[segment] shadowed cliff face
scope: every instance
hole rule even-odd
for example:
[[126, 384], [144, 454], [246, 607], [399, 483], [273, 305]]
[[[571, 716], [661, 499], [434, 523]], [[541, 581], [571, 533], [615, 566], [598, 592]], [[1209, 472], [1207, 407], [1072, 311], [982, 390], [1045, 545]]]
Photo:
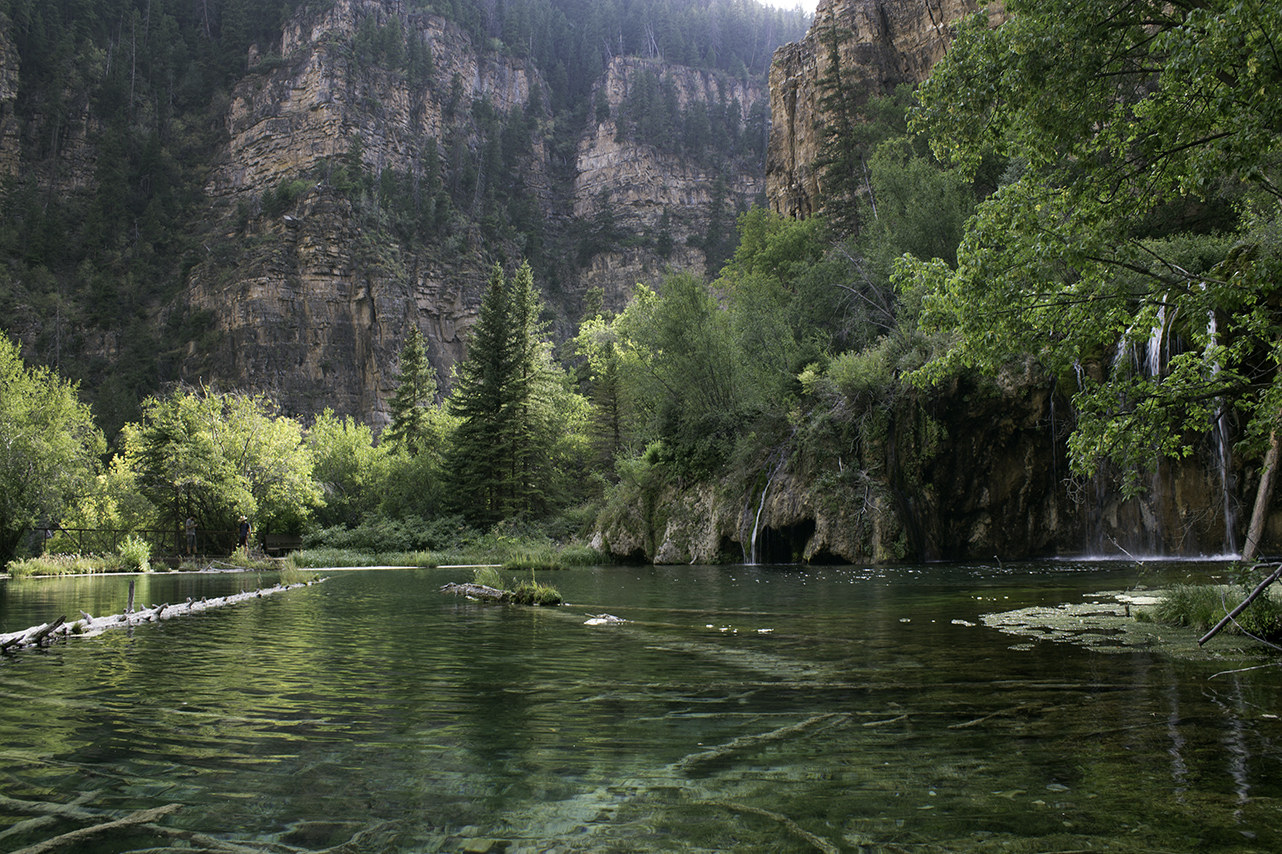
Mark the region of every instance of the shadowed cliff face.
[[1232, 514], [1207, 447], [1197, 456], [1160, 467], [1144, 495], [1124, 501], [1111, 478], [1075, 478], [1068, 469], [1064, 440], [1071, 427], [1066, 399], [1052, 405], [1053, 388], [1024, 373], [1006, 373], [996, 382], [955, 381], [943, 388], [907, 394], [894, 405], [882, 430], [860, 442], [847, 437], [826, 451], [818, 468], [804, 469], [798, 455], [744, 483], [731, 477], [685, 489], [664, 486], [658, 494], [639, 493], [599, 519], [594, 545], [620, 558], [672, 564], [753, 561], [763, 563], [873, 563], [946, 560], [1016, 560], [1057, 555], [1135, 557], [1162, 555], [1217, 555], [1226, 553], [1225, 513]]
[[838, 38], [842, 78], [861, 92], [855, 102], [890, 93], [901, 83], [921, 83], [948, 48], [952, 23], [986, 4], [973, 0], [930, 0], [924, 3], [907, 0], [820, 0], [813, 25], [804, 40], [777, 49], [769, 76], [772, 128], [766, 166], [768, 199], [773, 210], [788, 216], [805, 217], [817, 211], [820, 177], [814, 169], [823, 141], [820, 133], [822, 81], [830, 75], [830, 43], [835, 34]]

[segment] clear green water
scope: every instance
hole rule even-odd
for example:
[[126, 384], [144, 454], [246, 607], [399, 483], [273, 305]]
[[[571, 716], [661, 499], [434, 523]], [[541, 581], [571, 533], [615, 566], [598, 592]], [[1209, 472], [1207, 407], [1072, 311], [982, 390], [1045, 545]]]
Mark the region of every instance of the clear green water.
[[[980, 624], [980, 614], [1032, 605], [1082, 601], [1082, 594], [1215, 570], [1211, 565], [1152, 568], [1140, 579], [1129, 566], [1058, 563], [1020, 566], [598, 568], [543, 574], [572, 603], [557, 610], [494, 606], [441, 595], [439, 585], [470, 578], [464, 570], [336, 572], [319, 585], [198, 615], [0, 658], [0, 794], [0, 826], [0, 851], [10, 851], [143, 808], [183, 805], [156, 823], [262, 851], [320, 850], [352, 841], [346, 852], [569, 851], [1131, 852], [1278, 851], [1282, 845], [1282, 676], [1274, 667], [1215, 677], [1221, 671], [1274, 660], [1189, 661], [1155, 650], [1106, 653], [1064, 643], [1025, 643]], [[123, 610], [127, 578], [9, 581], [0, 586], [0, 632], [14, 631], [81, 608], [99, 615]], [[145, 579], [144, 604], [233, 593], [247, 582], [242, 576], [157, 576]], [[183, 847], [190, 843], [142, 830], [97, 834], [68, 849], [92, 854]], [[73, 804], [81, 816], [32, 825], [32, 803]], [[623, 625], [584, 626], [588, 613], [626, 618]]]

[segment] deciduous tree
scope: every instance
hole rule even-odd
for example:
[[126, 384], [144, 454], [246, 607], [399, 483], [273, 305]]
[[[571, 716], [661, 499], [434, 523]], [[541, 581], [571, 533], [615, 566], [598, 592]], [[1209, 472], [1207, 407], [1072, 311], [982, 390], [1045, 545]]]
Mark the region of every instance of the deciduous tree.
[[126, 425], [123, 431], [125, 458], [140, 490], [157, 509], [157, 524], [177, 530], [188, 514], [195, 517], [201, 530], [230, 530], [239, 514], [250, 516], [259, 530], [297, 530], [322, 500], [321, 490], [313, 478], [313, 460], [297, 421], [278, 414], [272, 401], [261, 396], [180, 389], [162, 398], [152, 397], [143, 403], [143, 421]]
[[[1127, 474], [1126, 489], [1134, 493], [1158, 457], [1186, 457], [1230, 405], [1238, 410], [1258, 455], [1282, 422], [1282, 338], [1279, 334], [1279, 156], [1282, 152], [1282, 102], [1272, 96], [1282, 84], [1282, 15], [1264, 1], [1190, 3], [1153, 0], [1084, 0], [1080, 2], [1011, 0], [1006, 23], [992, 29], [981, 14], [964, 22], [948, 54], [921, 90], [922, 104], [913, 126], [928, 131], [940, 159], [970, 168], [990, 146], [1010, 159], [1004, 186], [982, 204], [970, 221], [954, 268], [941, 260], [905, 264], [900, 281], [927, 286], [926, 319], [937, 328], [956, 331], [950, 354], [927, 372], [933, 376], [969, 366], [991, 371], [1012, 360], [1030, 359], [1050, 376], [1082, 376], [1078, 426], [1070, 445], [1074, 467], [1084, 473], [1110, 461]], [[1138, 372], [1116, 354], [1142, 350], [1151, 338], [1162, 358]], [[1207, 210], [1246, 213], [1207, 221]]]
[[101, 433], [94, 425], [89, 408], [77, 399], [77, 385], [65, 381], [46, 368], [28, 368], [23, 362], [18, 348], [6, 336], [0, 335], [0, 566], [14, 558], [24, 536], [41, 521], [56, 521], [71, 500], [93, 481], [105, 443]]

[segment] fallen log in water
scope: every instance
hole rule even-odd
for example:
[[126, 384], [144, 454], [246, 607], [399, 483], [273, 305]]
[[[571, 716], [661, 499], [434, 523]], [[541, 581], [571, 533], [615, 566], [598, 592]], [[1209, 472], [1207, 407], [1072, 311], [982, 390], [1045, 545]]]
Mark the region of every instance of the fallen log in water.
[[36, 646], [67, 636], [92, 637], [111, 629], [123, 628], [195, 613], [318, 583], [324, 578], [291, 585], [280, 585], [211, 599], [189, 600], [174, 606], [168, 603], [122, 614], [96, 618], [81, 610], [82, 619], [67, 624], [63, 615], [54, 621], [17, 632], [0, 635], [0, 653]]
[[440, 588], [441, 592], [466, 596], [470, 598], [501, 602], [510, 601], [510, 593], [490, 586], [470, 582], [461, 584], [449, 583]]

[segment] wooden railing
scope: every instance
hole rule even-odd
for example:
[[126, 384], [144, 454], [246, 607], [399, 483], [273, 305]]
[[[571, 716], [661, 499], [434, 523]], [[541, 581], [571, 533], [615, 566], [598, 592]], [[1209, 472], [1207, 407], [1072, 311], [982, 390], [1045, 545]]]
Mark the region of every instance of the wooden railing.
[[[60, 551], [68, 550], [62, 546], [63, 541], [69, 541], [73, 551], [80, 553], [92, 553], [115, 552], [126, 537], [132, 534], [148, 541], [157, 557], [186, 555], [187, 551], [186, 535], [184, 530], [149, 529], [73, 528], [61, 526], [46, 527], [33, 530], [37, 540], [46, 543], [56, 542]], [[230, 554], [236, 545], [238, 534], [235, 530], [220, 530], [196, 529], [196, 555]]]

